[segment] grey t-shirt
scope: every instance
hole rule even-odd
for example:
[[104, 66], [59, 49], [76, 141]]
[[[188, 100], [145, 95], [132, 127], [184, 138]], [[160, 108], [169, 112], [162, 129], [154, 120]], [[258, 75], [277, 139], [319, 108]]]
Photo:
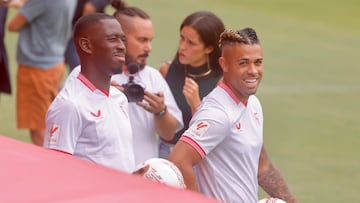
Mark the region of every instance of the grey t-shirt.
[[48, 69], [58, 64], [64, 60], [64, 54], [67, 43], [71, 34], [72, 28], [71, 24], [77, 1], [71, 0], [30, 0], [20, 9], [20, 13], [27, 19], [28, 23], [20, 31], [17, 53], [17, 60], [19, 64], [30, 66], [43, 69]]

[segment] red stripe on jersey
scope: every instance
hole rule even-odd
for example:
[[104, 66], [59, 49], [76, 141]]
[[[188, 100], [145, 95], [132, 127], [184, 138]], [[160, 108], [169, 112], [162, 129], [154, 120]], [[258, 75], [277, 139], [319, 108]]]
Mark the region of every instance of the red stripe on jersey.
[[[220, 87], [226, 91], [229, 95], [235, 102], [237, 104], [239, 104], [241, 101], [231, 89], [231, 88], [226, 85], [223, 81], [220, 81], [218, 85]], [[245, 107], [247, 104], [247, 103], [243, 103]]]
[[205, 158], [206, 154], [206, 152], [204, 150], [196, 141], [189, 137], [185, 135], [183, 135], [180, 140], [181, 141], [185, 142], [194, 148], [202, 158]]
[[79, 73], [79, 75], [77, 77], [80, 81], [88, 87], [91, 91], [95, 91], [96, 89], [96, 88], [83, 74]]
[[[77, 78], [86, 86], [93, 92], [97, 89], [93, 83], [86, 78], [83, 74], [79, 73], [78, 77]], [[99, 92], [100, 91], [108, 97], [109, 97], [109, 92], [104, 90], [100, 90], [99, 88]]]

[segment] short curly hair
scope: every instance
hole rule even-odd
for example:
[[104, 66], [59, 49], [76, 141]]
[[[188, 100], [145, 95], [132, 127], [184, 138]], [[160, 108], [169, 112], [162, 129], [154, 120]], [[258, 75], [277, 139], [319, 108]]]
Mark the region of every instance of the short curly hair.
[[219, 42], [219, 46], [220, 48], [224, 46], [226, 44], [238, 43], [245, 44], [260, 44], [260, 42], [257, 36], [256, 31], [252, 28], [243, 28], [245, 29], [237, 30], [228, 29], [221, 33]]

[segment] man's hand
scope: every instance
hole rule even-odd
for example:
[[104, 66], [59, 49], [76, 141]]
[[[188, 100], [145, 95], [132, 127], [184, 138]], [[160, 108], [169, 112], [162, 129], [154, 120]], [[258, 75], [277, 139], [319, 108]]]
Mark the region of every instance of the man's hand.
[[164, 110], [166, 106], [164, 102], [164, 94], [161, 92], [154, 94], [150, 92], [145, 90], [144, 93], [144, 102], [137, 102], [137, 105], [141, 106], [143, 108], [147, 111], [151, 113], [156, 114]]

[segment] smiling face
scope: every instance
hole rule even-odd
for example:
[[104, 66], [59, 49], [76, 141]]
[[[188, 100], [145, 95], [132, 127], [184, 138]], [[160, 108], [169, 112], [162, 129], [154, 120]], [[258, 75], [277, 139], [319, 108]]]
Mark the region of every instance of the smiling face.
[[107, 75], [111, 75], [121, 73], [125, 62], [125, 52], [126, 54], [125, 42], [126, 38], [124, 33], [119, 22], [115, 19], [103, 19], [97, 24], [92, 31], [93, 32], [89, 37], [93, 61], [97, 66], [102, 68], [106, 73]]
[[242, 102], [247, 103], [249, 96], [255, 94], [260, 83], [263, 75], [263, 56], [262, 49], [260, 44], [254, 44], [250, 45], [237, 43], [234, 43], [223, 46], [223, 52], [222, 57], [219, 58], [219, 61], [222, 67], [224, 74], [224, 83], [232, 89], [236, 95]]
[[180, 34], [180, 38], [178, 46], [179, 60], [182, 64], [189, 65], [193, 67], [198, 67], [206, 63], [207, 58], [207, 54], [209, 54], [212, 50], [212, 48], [205, 47], [205, 46], [199, 35], [197, 31], [190, 26], [184, 26], [181, 30]]

